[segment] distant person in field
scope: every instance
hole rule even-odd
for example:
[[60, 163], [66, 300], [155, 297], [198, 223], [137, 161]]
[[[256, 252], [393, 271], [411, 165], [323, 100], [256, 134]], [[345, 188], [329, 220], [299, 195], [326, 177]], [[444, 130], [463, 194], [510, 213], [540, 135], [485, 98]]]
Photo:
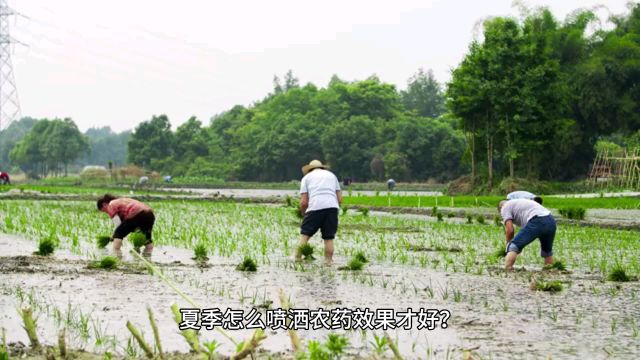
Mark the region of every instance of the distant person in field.
[[6, 172], [0, 172], [0, 184], [6, 185], [10, 185], [10, 178], [8, 173]]
[[[533, 200], [526, 199], [500, 200], [498, 208], [505, 226], [506, 242], [506, 252], [505, 269], [512, 270], [517, 257], [525, 247], [536, 239], [540, 239], [541, 249], [541, 255], [544, 259], [544, 265], [553, 264], [553, 246], [556, 230], [556, 223], [550, 211], [545, 208]], [[515, 237], [514, 224], [521, 228]]]
[[394, 179], [389, 179], [387, 182], [389, 192], [390, 191], [394, 190], [394, 189], [396, 185], [396, 183]]
[[313, 160], [308, 164], [302, 167], [303, 176], [300, 189], [301, 198], [300, 211], [305, 216], [300, 229], [301, 238], [299, 244], [295, 252], [295, 260], [301, 260], [300, 246], [306, 244], [313, 235], [320, 229], [324, 241], [325, 263], [331, 265], [334, 249], [333, 241], [338, 227], [338, 213], [340, 205], [342, 201], [341, 189], [337, 177], [331, 172], [326, 169], [329, 168], [317, 160]]
[[541, 205], [543, 204], [543, 199], [539, 196], [537, 196], [527, 191], [516, 191], [509, 193], [507, 196], [507, 200], [523, 199], [527, 199], [532, 200], [536, 202]]
[[150, 256], [153, 250], [152, 234], [155, 218], [153, 211], [149, 206], [137, 200], [129, 198], [117, 198], [110, 194], [106, 194], [97, 200], [97, 206], [98, 210], [107, 213], [116, 226], [115, 230], [112, 237], [114, 252], [121, 257], [121, 248], [124, 237], [138, 229], [146, 236], [147, 241], [142, 255]]

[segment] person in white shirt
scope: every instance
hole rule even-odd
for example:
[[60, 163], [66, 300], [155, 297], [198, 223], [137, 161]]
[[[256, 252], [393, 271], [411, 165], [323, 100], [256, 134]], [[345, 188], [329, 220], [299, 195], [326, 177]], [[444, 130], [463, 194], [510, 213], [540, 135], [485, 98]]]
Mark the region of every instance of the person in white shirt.
[[534, 194], [527, 191], [513, 191], [507, 195], [507, 200], [523, 199], [527, 199], [532, 200], [536, 202], [541, 205], [543, 204], [543, 199], [539, 196], [534, 195]]
[[[545, 208], [533, 200], [525, 199], [516, 199], [514, 200], [504, 200], [499, 202], [498, 209], [505, 225], [506, 245], [506, 250], [505, 269], [512, 270], [517, 257], [523, 249], [537, 238], [540, 238], [541, 248], [541, 255], [544, 259], [544, 265], [553, 264], [553, 246], [556, 230], [556, 223], [550, 211]], [[514, 238], [514, 224], [521, 228]]]
[[331, 172], [327, 170], [327, 166], [322, 164], [319, 160], [314, 160], [301, 168], [304, 176], [301, 181], [300, 193], [301, 197], [301, 205], [300, 211], [305, 216], [300, 229], [301, 238], [295, 253], [295, 260], [301, 260], [300, 246], [306, 244], [313, 235], [320, 229], [324, 243], [324, 248], [325, 264], [331, 265], [334, 249], [333, 242], [338, 226], [338, 213], [340, 205], [342, 201], [341, 189], [337, 177]]

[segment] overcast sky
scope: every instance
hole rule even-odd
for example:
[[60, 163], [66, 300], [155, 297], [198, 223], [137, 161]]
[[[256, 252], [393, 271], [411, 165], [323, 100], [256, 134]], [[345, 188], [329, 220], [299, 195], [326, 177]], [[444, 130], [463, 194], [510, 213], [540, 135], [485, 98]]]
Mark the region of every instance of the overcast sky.
[[[90, 127], [108, 125], [117, 131], [134, 128], [137, 123], [150, 119], [153, 114], [167, 114], [174, 127], [194, 115], [206, 124], [212, 116], [239, 104], [247, 106], [262, 98], [273, 89], [273, 75], [281, 76], [290, 68], [303, 84], [309, 82], [325, 88], [333, 73], [348, 81], [362, 79], [374, 74], [401, 89], [405, 88], [407, 79], [420, 68], [432, 69], [440, 82], [449, 81], [451, 71], [462, 59], [480, 21], [488, 16], [519, 15], [511, 0], [446, 0], [339, 0], [310, 1], [298, 0], [173, 1], [157, 0], [9, 0], [10, 7], [27, 16], [11, 20], [11, 35], [29, 46], [14, 46], [13, 63], [23, 115], [35, 117], [72, 117], [83, 131]], [[627, 0], [592, 1], [588, 0], [532, 0], [525, 3], [531, 7], [546, 5], [561, 19], [575, 9], [603, 4], [615, 15], [627, 11]], [[600, 9], [599, 16], [606, 18], [608, 10]]]

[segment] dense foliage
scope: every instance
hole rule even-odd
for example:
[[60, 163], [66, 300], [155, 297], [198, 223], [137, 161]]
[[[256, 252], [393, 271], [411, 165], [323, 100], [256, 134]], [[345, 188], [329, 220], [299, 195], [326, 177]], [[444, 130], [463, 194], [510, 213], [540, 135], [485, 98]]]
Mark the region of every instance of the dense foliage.
[[[549, 179], [564, 179], [585, 176], [595, 154], [594, 145], [600, 140], [618, 140], [618, 145], [637, 146], [640, 123], [640, 6], [636, 5], [627, 17], [612, 17], [615, 28], [610, 31], [598, 30], [598, 18], [591, 11], [576, 11], [563, 22], [559, 22], [546, 8], [532, 12], [521, 21], [510, 18], [494, 18], [485, 22], [483, 40], [473, 42], [460, 66], [454, 70], [447, 91], [448, 105], [452, 113], [461, 120], [469, 146], [469, 156], [473, 178], [481, 177], [491, 185], [496, 177], [505, 175]], [[589, 29], [597, 28], [591, 35]]]
[[[334, 77], [327, 88], [318, 88], [312, 84], [301, 87], [291, 73], [286, 74], [284, 87], [276, 77], [274, 92], [250, 108], [238, 106], [213, 118], [206, 128], [194, 117], [172, 132], [167, 117], [163, 115], [142, 123], [136, 128], [129, 143], [129, 161], [137, 165], [177, 175], [208, 176], [229, 179], [268, 181], [285, 181], [300, 178], [302, 165], [313, 159], [320, 159], [329, 163], [338, 175], [359, 180], [382, 179], [389, 177], [406, 180], [431, 178], [445, 180], [462, 174], [465, 168], [459, 163], [465, 147], [463, 134], [444, 118], [424, 117], [420, 114], [440, 114], [443, 99], [442, 92], [432, 76], [420, 71], [410, 80], [407, 92], [399, 93], [393, 85], [383, 83], [376, 77], [349, 83]], [[410, 109], [403, 104], [413, 98]]]

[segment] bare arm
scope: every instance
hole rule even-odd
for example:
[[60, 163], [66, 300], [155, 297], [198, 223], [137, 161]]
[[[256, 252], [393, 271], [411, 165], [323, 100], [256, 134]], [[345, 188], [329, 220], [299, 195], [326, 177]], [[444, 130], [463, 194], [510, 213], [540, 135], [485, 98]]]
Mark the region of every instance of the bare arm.
[[514, 228], [512, 220], [507, 220], [505, 223], [505, 227], [506, 243], [510, 242], [513, 239], [514, 235]]
[[300, 211], [302, 215], [304, 215], [308, 207], [309, 203], [309, 197], [308, 193], [303, 193], [302, 195], [301, 193], [300, 207]]
[[341, 193], [340, 189], [339, 191], [338, 189], [336, 192], [337, 199], [339, 204], [341, 204], [343, 199]]

